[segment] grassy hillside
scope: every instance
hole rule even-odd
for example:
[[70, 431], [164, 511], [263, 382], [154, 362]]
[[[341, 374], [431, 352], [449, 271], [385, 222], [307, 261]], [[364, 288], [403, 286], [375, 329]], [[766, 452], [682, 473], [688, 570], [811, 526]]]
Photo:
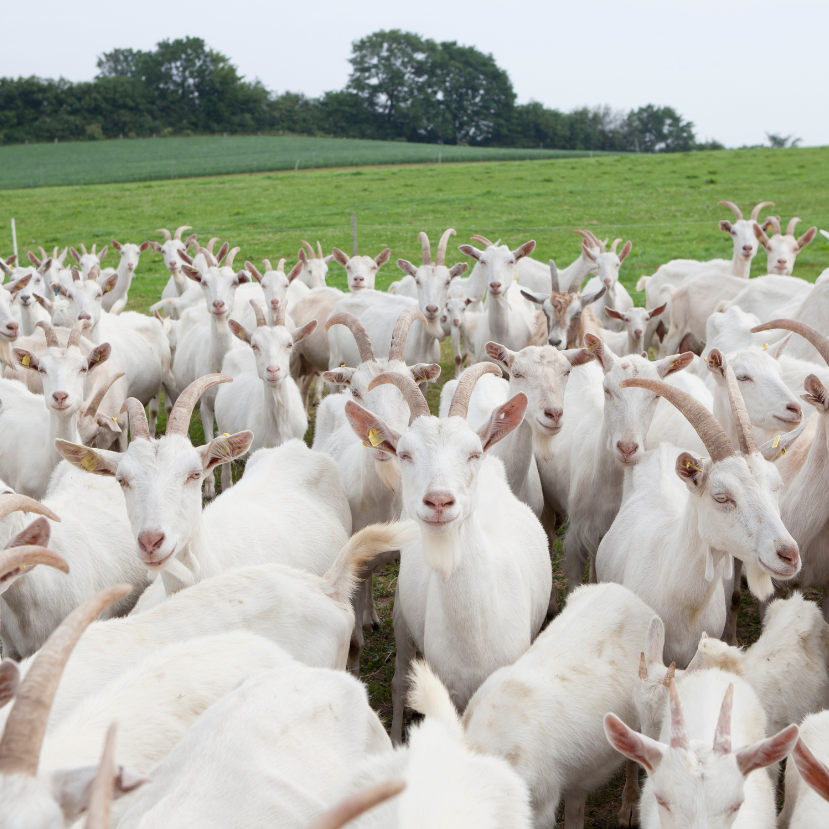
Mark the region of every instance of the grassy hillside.
[[[312, 171], [108, 185], [5, 191], [0, 210], [0, 255], [10, 254], [9, 218], [16, 218], [20, 252], [42, 243], [43, 247], [155, 239], [155, 228], [191, 224], [204, 241], [216, 235], [243, 249], [237, 261], [286, 258], [295, 262], [300, 238], [351, 251], [351, 211], [357, 211], [360, 251], [374, 253], [389, 245], [394, 259], [381, 271], [377, 286], [384, 288], [401, 273], [393, 264], [397, 256], [419, 261], [418, 230], [426, 230], [435, 243], [442, 230], [451, 226], [459, 232], [454, 244], [465, 242], [476, 232], [515, 246], [529, 239], [538, 240], [536, 258], [566, 265], [578, 255], [579, 241], [571, 229], [587, 226], [601, 236], [620, 236], [633, 241], [633, 252], [622, 268], [622, 280], [630, 290], [640, 275], [652, 273], [660, 263], [675, 257], [707, 258], [731, 255], [731, 240], [717, 229], [717, 220], [731, 215], [715, 203], [723, 198], [737, 202], [746, 212], [761, 199], [775, 201], [774, 213], [804, 218], [802, 226], [829, 227], [829, 148], [735, 151], [656, 156], [625, 156], [522, 162]], [[160, 255], [144, 253], [132, 291], [130, 307], [144, 309], [158, 297], [166, 279]], [[821, 236], [798, 257], [796, 274], [813, 281], [829, 263], [829, 243]], [[344, 286], [344, 270], [332, 263], [330, 284]], [[753, 274], [764, 273], [765, 256], [756, 257]], [[104, 264], [115, 265], [113, 252]]]
[[584, 151], [541, 150], [520, 150], [407, 143], [403, 142], [280, 136], [248, 136], [224, 137], [197, 137], [21, 145], [0, 147], [0, 190], [49, 186], [118, 183], [272, 171], [391, 164], [584, 157], [603, 154]]

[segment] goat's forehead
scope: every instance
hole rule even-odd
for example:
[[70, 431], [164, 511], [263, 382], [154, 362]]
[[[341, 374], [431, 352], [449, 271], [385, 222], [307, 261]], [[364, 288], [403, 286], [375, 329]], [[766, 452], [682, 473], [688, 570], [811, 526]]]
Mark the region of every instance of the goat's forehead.
[[251, 344], [256, 345], [264, 349], [272, 347], [286, 348], [293, 340], [291, 335], [284, 326], [266, 327], [268, 326], [257, 326], [254, 330], [251, 336]]
[[624, 357], [616, 359], [606, 376], [607, 382], [619, 384], [624, 380], [635, 377], [644, 377], [652, 379], [661, 379], [658, 374], [655, 368], [655, 364], [646, 359], [636, 355], [628, 355]]
[[516, 354], [512, 364], [512, 369], [531, 374], [543, 373], [553, 371], [558, 373], [570, 367], [569, 361], [554, 347], [548, 345], [543, 347], [529, 346]]
[[709, 474], [709, 485], [744, 490], [753, 490], [759, 487], [772, 487], [782, 482], [779, 473], [774, 465], [756, 453], [747, 456], [737, 455], [726, 458], [711, 466]]
[[782, 371], [779, 362], [770, 355], [764, 352], [751, 350], [743, 350], [732, 357], [730, 361], [735, 374], [739, 374], [740, 370], [752, 373], [770, 373], [781, 375]]
[[409, 439], [414, 444], [421, 444], [432, 450], [441, 450], [448, 449], [459, 452], [468, 451], [469, 447], [477, 444], [480, 448], [480, 439], [467, 423], [465, 418], [459, 417], [452, 417], [440, 419], [431, 416], [415, 418], [408, 431], [400, 440]]
[[200, 463], [200, 458], [197, 450], [193, 447], [188, 438], [178, 435], [170, 435], [154, 440], [144, 440], [140, 439], [131, 441], [126, 452], [122, 456], [122, 461], [118, 468], [153, 470], [157, 472], [164, 471], [177, 471], [184, 466], [193, 466]]

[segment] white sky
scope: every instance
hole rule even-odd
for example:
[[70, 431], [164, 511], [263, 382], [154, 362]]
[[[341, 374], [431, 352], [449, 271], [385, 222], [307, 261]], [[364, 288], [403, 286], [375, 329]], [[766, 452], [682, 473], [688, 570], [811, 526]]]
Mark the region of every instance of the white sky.
[[826, 81], [829, 76], [829, 3], [825, 0], [687, 0], [681, 3], [664, 0], [510, 0], [423, 0], [403, 3], [392, 0], [307, 0], [295, 2], [144, 0], [132, 4], [86, 0], [4, 3], [0, 76], [35, 75], [83, 80], [95, 77], [97, 55], [114, 47], [149, 49], [160, 39], [197, 35], [228, 56], [247, 78], [260, 78], [269, 89], [300, 91], [310, 95], [341, 88], [349, 77], [350, 42], [380, 28], [401, 28], [438, 40], [455, 40], [493, 54], [498, 64], [509, 72], [520, 103], [533, 99], [565, 111], [583, 105], [607, 104], [622, 110], [650, 103], [671, 105], [695, 124], [699, 139], [716, 138], [728, 146], [765, 142], [765, 131], [800, 136], [804, 145], [829, 145]]

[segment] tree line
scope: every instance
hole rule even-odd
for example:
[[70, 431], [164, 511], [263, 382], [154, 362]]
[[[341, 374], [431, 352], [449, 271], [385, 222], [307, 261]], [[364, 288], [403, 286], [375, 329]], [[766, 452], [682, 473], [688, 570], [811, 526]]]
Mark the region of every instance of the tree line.
[[519, 105], [509, 77], [492, 56], [454, 42], [438, 42], [398, 30], [376, 32], [352, 44], [352, 72], [344, 89], [312, 98], [294, 92], [272, 93], [259, 81], [246, 81], [228, 58], [194, 37], [161, 42], [152, 51], [114, 49], [98, 58], [98, 74], [93, 82], [75, 82], [37, 78], [0, 78], [0, 144], [135, 137], [230, 134], [290, 134], [505, 147], [644, 152], [668, 152], [722, 148], [717, 142], [698, 143], [693, 125], [670, 107], [649, 105], [626, 113], [604, 107], [582, 108], [566, 113], [535, 102]]

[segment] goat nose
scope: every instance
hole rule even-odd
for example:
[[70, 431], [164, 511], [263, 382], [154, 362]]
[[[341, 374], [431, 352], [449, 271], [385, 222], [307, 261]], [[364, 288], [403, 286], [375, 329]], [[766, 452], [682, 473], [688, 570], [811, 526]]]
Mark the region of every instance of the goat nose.
[[364, 277], [360, 276], [355, 276], [354, 278], [354, 282], [357, 283], [362, 283], [365, 281]]
[[89, 313], [85, 311], [84, 311], [78, 314], [78, 320], [91, 320], [91, 317]]
[[555, 339], [551, 337], [548, 340], [548, 342], [551, 346], [556, 347], [560, 346], [561, 342], [560, 338]]
[[547, 419], [551, 421], [551, 425], [557, 428], [560, 424], [563, 413], [562, 407], [557, 407], [555, 408], [548, 408], [544, 410], [544, 414]]
[[638, 443], [624, 443], [620, 441], [617, 444], [617, 448], [622, 456], [627, 460], [637, 452], [639, 447]]
[[742, 250], [747, 253], [751, 253], [753, 251], [753, 247], [750, 245], [743, 245]]
[[19, 328], [17, 322], [10, 322], [6, 324], [7, 332], [12, 336], [17, 337]]
[[782, 258], [777, 260], [777, 264], [780, 265], [785, 265], [787, 264], [787, 260]]
[[212, 304], [213, 308], [217, 311], [221, 311], [224, 309], [225, 305], [224, 301], [218, 300], [214, 300]]
[[445, 509], [454, 505], [455, 501], [454, 497], [449, 492], [436, 492], [434, 493], [428, 493], [423, 499], [424, 504], [431, 508], [439, 511]]
[[489, 287], [493, 290], [499, 290], [501, 287], [501, 283], [496, 281], [495, 282], [491, 282]]
[[138, 535], [138, 543], [141, 550], [146, 554], [151, 555], [156, 552], [163, 542], [165, 538], [165, 533], [158, 531], [144, 531]]
[[279, 301], [278, 299], [274, 298], [270, 301], [271, 306], [274, 310], [278, 309]]
[[643, 333], [641, 329], [635, 329], [633, 333], [634, 337], [634, 339], [638, 340], [641, 339]]
[[802, 417], [802, 410], [799, 404], [793, 403], [786, 406], [787, 411], [791, 412], [793, 416], [792, 421], [798, 422]]
[[610, 278], [606, 278], [602, 280], [604, 285], [609, 287], [611, 283], [611, 279]]
[[781, 542], [776, 545], [775, 551], [778, 558], [788, 566], [793, 568], [798, 566], [799, 560], [799, 552], [796, 545]]
[[64, 392], [54, 392], [52, 395], [53, 399], [58, 406], [63, 406], [68, 397], [68, 393]]
[[426, 307], [426, 312], [432, 317], [436, 316], [439, 310], [438, 306], [430, 305]]

